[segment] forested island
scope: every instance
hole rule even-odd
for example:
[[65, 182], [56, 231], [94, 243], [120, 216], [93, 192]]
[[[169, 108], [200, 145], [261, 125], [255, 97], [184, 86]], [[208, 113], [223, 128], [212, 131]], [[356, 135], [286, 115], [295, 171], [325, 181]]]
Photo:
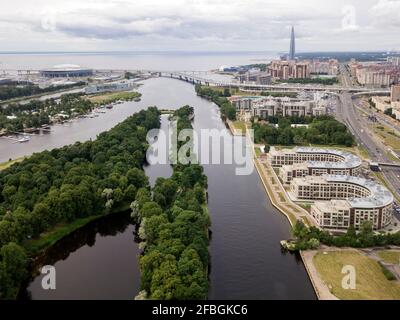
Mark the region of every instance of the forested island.
[[149, 190], [149, 182], [142, 168], [148, 146], [146, 136], [148, 131], [160, 127], [160, 113], [157, 108], [151, 107], [132, 116], [109, 131], [100, 134], [96, 140], [79, 143], [61, 148], [34, 154], [29, 158], [0, 172], [0, 244], [0, 299], [15, 299], [22, 281], [29, 277], [29, 262], [37, 253], [60, 239], [63, 235], [71, 232], [78, 222], [89, 218], [126, 210], [135, 199], [141, 199], [143, 193]]
[[[170, 179], [159, 178], [151, 193], [147, 188], [143, 188], [138, 191], [136, 199], [132, 206], [132, 215], [137, 223], [140, 223], [139, 236], [142, 241], [141, 246], [145, 251], [140, 259], [141, 277], [141, 291], [136, 299], [183, 300], [206, 299], [208, 291], [208, 265], [209, 261], [208, 246], [209, 242], [208, 233], [210, 222], [206, 202], [207, 177], [203, 173], [203, 169], [200, 165], [194, 164], [183, 165], [178, 163], [173, 166], [173, 175]], [[177, 121], [177, 132], [186, 129], [192, 129], [191, 119], [193, 114], [193, 107], [186, 106], [173, 113], [173, 119]], [[178, 149], [183, 146], [184, 142], [178, 142]]]

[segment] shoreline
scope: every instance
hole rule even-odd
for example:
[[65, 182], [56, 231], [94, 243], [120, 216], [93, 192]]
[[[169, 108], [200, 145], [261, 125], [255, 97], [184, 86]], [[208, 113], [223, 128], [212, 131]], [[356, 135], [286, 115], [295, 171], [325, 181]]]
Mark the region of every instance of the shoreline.
[[[263, 185], [267, 195], [271, 203], [280, 213], [284, 215], [289, 222], [289, 224], [293, 227], [295, 222], [291, 220], [293, 219], [279, 204], [273, 195], [267, 183], [266, 178], [263, 173], [262, 164], [259, 159], [256, 153], [254, 144], [254, 142], [252, 146], [253, 158], [253, 162], [255, 166], [256, 170]], [[335, 300], [333, 299], [325, 299], [325, 295], [319, 292], [324, 292], [323, 288], [320, 284], [319, 279], [315, 279], [312, 272], [311, 272], [313, 265], [311, 267], [308, 263], [308, 259], [303, 255], [305, 254], [300, 250], [300, 256], [303, 264], [316, 296], [318, 300]], [[232, 135], [235, 135], [235, 131], [233, 131], [232, 125], [230, 121], [226, 121]], [[248, 137], [247, 130], [244, 136]]]

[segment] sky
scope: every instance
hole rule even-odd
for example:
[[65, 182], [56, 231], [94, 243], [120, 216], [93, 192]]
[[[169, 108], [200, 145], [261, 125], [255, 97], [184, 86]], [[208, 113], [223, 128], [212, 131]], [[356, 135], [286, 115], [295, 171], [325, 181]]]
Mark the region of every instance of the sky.
[[400, 51], [400, 0], [216, 0], [38, 0], [0, 0], [0, 51], [203, 51], [288, 51], [291, 24], [295, 27], [297, 42], [297, 52], [327, 51]]

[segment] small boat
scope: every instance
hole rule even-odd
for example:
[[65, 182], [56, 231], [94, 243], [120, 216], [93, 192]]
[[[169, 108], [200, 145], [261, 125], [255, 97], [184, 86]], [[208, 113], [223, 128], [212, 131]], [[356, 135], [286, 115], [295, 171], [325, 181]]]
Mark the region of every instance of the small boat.
[[108, 109], [112, 109], [114, 107], [111, 105], [107, 105], [106, 108]]
[[27, 136], [23, 136], [22, 138], [18, 139], [18, 142], [21, 143], [25, 143], [30, 141], [30, 138]]

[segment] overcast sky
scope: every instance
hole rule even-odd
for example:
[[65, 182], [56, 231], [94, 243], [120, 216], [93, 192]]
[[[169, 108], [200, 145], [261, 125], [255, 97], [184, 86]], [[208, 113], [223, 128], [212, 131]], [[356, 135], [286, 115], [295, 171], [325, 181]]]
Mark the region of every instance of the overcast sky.
[[217, 0], [42, 0], [0, 0], [0, 51], [104, 51], [111, 50], [144, 51], [148, 50], [223, 51], [249, 50], [256, 51], [287, 51], [289, 46], [290, 26], [295, 25], [297, 38], [297, 51], [343, 51], [372, 50], [387, 51], [400, 50], [400, 0]]

